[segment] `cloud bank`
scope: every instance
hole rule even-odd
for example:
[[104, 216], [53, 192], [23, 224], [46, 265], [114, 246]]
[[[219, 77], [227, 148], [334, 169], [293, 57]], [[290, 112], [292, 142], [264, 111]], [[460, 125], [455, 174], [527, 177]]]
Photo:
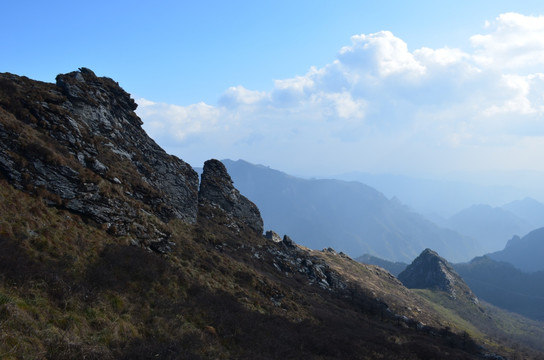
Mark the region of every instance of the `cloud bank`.
[[544, 17], [527, 16], [507, 12], [486, 23], [484, 34], [476, 34], [470, 38], [470, 52], [448, 47], [438, 49], [422, 48], [411, 51], [405, 42], [388, 31], [352, 36], [350, 45], [342, 47], [333, 62], [321, 68], [311, 67], [305, 75], [275, 81], [270, 91], [254, 91], [239, 85], [227, 89], [214, 106], [201, 103], [186, 106], [158, 103], [140, 99], [138, 113], [144, 121], [146, 132], [168, 150], [198, 167], [207, 158], [241, 158], [299, 174], [322, 174], [355, 170], [414, 173], [421, 172], [531, 169], [544, 170], [544, 163], [538, 158], [544, 151]]

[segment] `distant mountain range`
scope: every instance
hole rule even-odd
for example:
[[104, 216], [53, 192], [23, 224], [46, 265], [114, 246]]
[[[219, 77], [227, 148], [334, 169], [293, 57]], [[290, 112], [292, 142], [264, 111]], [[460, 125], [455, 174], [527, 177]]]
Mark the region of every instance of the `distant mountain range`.
[[[514, 237], [503, 250], [484, 256], [477, 257], [467, 263], [452, 264], [457, 272], [479, 298], [499, 307], [539, 321], [544, 321], [544, 265], [542, 258], [544, 251], [544, 227], [531, 232], [522, 238]], [[357, 261], [382, 267], [397, 276], [407, 268], [408, 264], [384, 260], [367, 254], [356, 259]]]
[[474, 205], [456, 214], [447, 220], [444, 225], [454, 230], [476, 239], [480, 242], [485, 252], [490, 252], [502, 249], [510, 238], [515, 235], [523, 235], [533, 229], [531, 224], [513, 213], [500, 207], [492, 207], [488, 205]]
[[331, 247], [355, 257], [367, 253], [394, 261], [410, 261], [424, 249], [430, 246], [451, 261], [465, 261], [481, 253], [478, 244], [471, 239], [454, 231], [441, 228], [396, 200], [387, 199], [382, 193], [360, 182], [324, 179], [310, 180], [295, 177], [262, 165], [255, 165], [242, 160], [223, 160], [237, 188], [246, 196], [257, 204], [262, 214], [266, 227], [287, 234], [299, 243], [314, 249]]
[[382, 174], [372, 174], [361, 172], [353, 172], [335, 176], [335, 178], [350, 181], [360, 181], [378, 190], [390, 198], [395, 197], [418, 212], [434, 220], [440, 218], [448, 218], [460, 211], [474, 204], [489, 204], [496, 206], [510, 202], [527, 196], [526, 191], [512, 186], [501, 185], [487, 186], [468, 182], [448, 180], [424, 179], [400, 175]]
[[[526, 198], [508, 203], [502, 206], [502, 209], [506, 210], [512, 213], [526, 222], [530, 224], [531, 229], [536, 229], [544, 226], [544, 204], [532, 198], [526, 197]], [[522, 233], [517, 235], [523, 235]]]
[[523, 272], [506, 262], [494, 260], [487, 256], [474, 258], [471, 262], [463, 264], [456, 264], [453, 266], [478, 297], [488, 302], [500, 307], [536, 320], [544, 321], [544, 271], [535, 272], [531, 274]]
[[381, 258], [367, 254], [357, 257], [355, 260], [362, 263], [374, 265], [379, 266], [384, 269], [390, 272], [392, 275], [397, 276], [403, 271], [405, 270], [408, 264], [404, 262], [396, 262], [385, 260]]
[[544, 204], [541, 203], [531, 198], [510, 202], [500, 207], [494, 207], [487, 205], [474, 205], [461, 211], [448, 219], [439, 223], [441, 225], [478, 240], [485, 252], [493, 252], [503, 249], [507, 241], [514, 236], [524, 236], [532, 230], [544, 226]]
[[513, 265], [520, 270], [527, 272], [544, 271], [544, 264], [543, 260], [544, 254], [544, 228], [539, 228], [520, 238], [519, 236], [515, 236], [509, 241], [503, 250], [489, 254], [489, 257], [498, 261], [505, 261]]

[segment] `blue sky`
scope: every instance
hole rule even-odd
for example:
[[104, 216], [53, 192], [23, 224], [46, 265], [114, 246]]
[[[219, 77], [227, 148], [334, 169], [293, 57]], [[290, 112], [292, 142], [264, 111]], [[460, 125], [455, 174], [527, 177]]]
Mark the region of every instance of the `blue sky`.
[[199, 167], [206, 158], [241, 158], [298, 174], [323, 175], [357, 170], [361, 171], [424, 174], [452, 171], [513, 170], [544, 170], [540, 156], [544, 151], [544, 19], [544, 1], [160, 1], [154, 2], [132, 1], [21, 1], [3, 3], [3, 20], [0, 24], [2, 47], [0, 70], [52, 83], [56, 75], [84, 66], [118, 81], [140, 104], [138, 111], [149, 134], [168, 151]]

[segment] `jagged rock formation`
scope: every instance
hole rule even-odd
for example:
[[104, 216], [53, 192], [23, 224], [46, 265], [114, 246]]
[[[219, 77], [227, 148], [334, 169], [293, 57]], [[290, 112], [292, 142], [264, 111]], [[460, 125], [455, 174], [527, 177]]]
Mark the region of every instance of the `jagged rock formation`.
[[241, 194], [233, 185], [231, 178], [223, 164], [217, 160], [213, 159], [205, 162], [201, 179], [199, 194], [199, 206], [211, 206], [222, 210], [229, 220], [231, 226], [236, 228], [243, 227], [247, 227], [253, 230], [259, 234], [263, 234], [263, 221], [257, 206]]
[[475, 303], [478, 302], [477, 298], [466, 284], [449, 263], [435, 252], [430, 249], [425, 249], [405, 270], [398, 275], [398, 279], [408, 288], [425, 289], [438, 290], [448, 293], [451, 298], [455, 299], [461, 296]]
[[[214, 160], [206, 162], [199, 194], [197, 178], [189, 165], [167, 154], [146, 136], [134, 111], [136, 104], [112, 79], [97, 77], [88, 69], [57, 77], [57, 85], [40, 83], [9, 74], [0, 75], [0, 255], [0, 354], [10, 357], [59, 359], [216, 358], [325, 358], [330, 359], [373, 358], [403, 359], [408, 358], [481, 359], [484, 351], [467, 337], [443, 328], [444, 318], [421, 296], [409, 290], [384, 269], [363, 265], [330, 248], [317, 252], [297, 245], [288, 237], [269, 232], [270, 241], [262, 235], [263, 223], [257, 208], [233, 187], [232, 181], [222, 164]], [[169, 252], [168, 256], [158, 256], [147, 249], [160, 253]]]
[[134, 112], [137, 106], [132, 98], [112, 79], [97, 76], [89, 69], [82, 68], [78, 71], [56, 76], [56, 84], [43, 83], [7, 73], [0, 74], [0, 172], [14, 187], [43, 196], [53, 205], [71, 210], [96, 223], [104, 226], [113, 234], [130, 236], [145, 246], [157, 241], [164, 243], [168, 237], [159, 227], [149, 223], [150, 213], [164, 222], [178, 218], [190, 223], [195, 223], [197, 214], [198, 175], [188, 164], [164, 151], [141, 129], [142, 122]]
[[[275, 269], [288, 277], [293, 277], [296, 273], [307, 277], [309, 284], [316, 285], [324, 289], [335, 292], [340, 295], [345, 295], [348, 287], [346, 283], [338, 273], [331, 269], [329, 265], [322, 259], [309, 253], [296, 246], [294, 242], [285, 234], [283, 240], [277, 241], [271, 239], [269, 240], [277, 246], [271, 246], [259, 249], [253, 249], [255, 257], [271, 262]], [[268, 253], [268, 257], [264, 255], [263, 249]]]

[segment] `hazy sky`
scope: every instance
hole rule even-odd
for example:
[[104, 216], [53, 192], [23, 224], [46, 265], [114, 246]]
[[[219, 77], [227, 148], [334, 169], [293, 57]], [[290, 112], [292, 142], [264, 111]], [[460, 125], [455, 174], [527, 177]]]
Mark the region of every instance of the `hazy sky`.
[[540, 1], [254, 1], [18, 1], [6, 1], [2, 7], [0, 72], [10, 72], [53, 83], [55, 76], [84, 66], [119, 82], [139, 103], [138, 111], [148, 132], [163, 148], [198, 167], [208, 158], [241, 158], [296, 174], [321, 175], [352, 171], [388, 172], [412, 174], [486, 170], [544, 170], [544, 2]]

